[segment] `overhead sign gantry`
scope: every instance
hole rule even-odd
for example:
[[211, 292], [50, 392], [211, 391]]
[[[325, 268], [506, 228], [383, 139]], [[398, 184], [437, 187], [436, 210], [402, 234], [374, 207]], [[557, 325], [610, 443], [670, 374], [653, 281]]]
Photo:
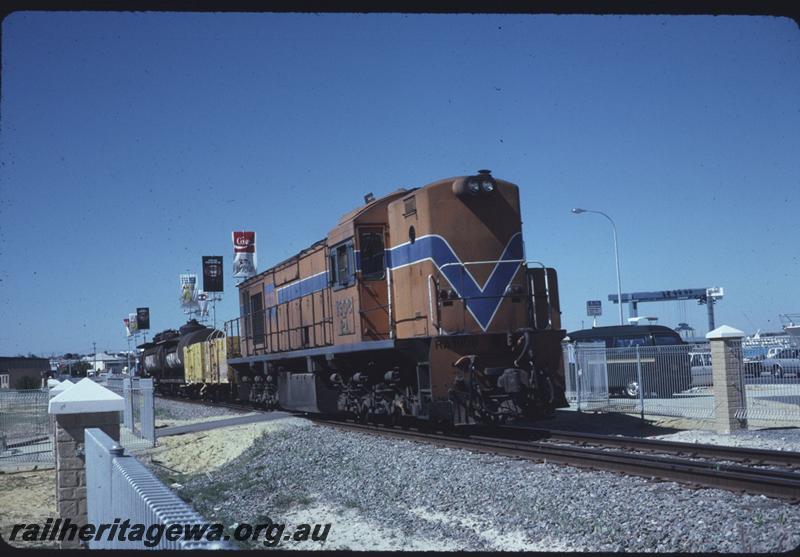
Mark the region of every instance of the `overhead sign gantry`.
[[[681, 289], [660, 291], [644, 292], [621, 293], [622, 303], [628, 303], [630, 317], [638, 317], [638, 303], [643, 302], [656, 302], [686, 300], [698, 300], [698, 304], [706, 304], [708, 311], [708, 331], [715, 329], [714, 310], [714, 306], [715, 302], [723, 297], [725, 290], [721, 287], [711, 287], [709, 288]], [[608, 294], [608, 300], [614, 303], [619, 303], [617, 294]]]

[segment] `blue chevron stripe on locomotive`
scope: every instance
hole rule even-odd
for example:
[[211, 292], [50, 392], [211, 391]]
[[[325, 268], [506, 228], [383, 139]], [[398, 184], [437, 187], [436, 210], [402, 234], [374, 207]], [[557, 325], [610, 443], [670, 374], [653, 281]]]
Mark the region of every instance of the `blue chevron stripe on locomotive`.
[[[465, 300], [466, 307], [484, 331], [487, 329], [500, 305], [506, 292], [524, 257], [521, 233], [516, 233], [508, 242], [485, 284], [481, 288], [468, 269], [463, 264], [447, 241], [439, 235], [429, 235], [418, 238], [413, 244], [409, 242], [385, 251], [385, 263], [388, 268], [395, 269], [427, 260], [431, 261], [446, 278], [459, 297]], [[321, 290], [328, 286], [328, 276], [325, 271], [275, 289], [273, 285], [266, 285], [265, 290], [265, 308], [276, 303], [283, 304]], [[360, 253], [355, 251], [356, 270], [360, 270]]]
[[432, 235], [420, 237], [413, 243], [406, 243], [387, 250], [387, 264], [392, 270], [426, 260], [431, 260], [446, 278], [459, 297], [464, 299], [467, 308], [484, 331], [488, 328], [513, 278], [517, 272], [524, 257], [524, 251], [521, 233], [516, 233], [509, 241], [482, 288], [463, 264], [447, 241], [442, 236]]

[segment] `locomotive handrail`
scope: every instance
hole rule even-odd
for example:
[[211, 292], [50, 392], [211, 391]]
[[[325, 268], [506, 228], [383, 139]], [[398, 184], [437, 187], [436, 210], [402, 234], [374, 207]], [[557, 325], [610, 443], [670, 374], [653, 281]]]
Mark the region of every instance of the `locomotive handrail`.
[[388, 316], [388, 321], [389, 329], [388, 333], [390, 339], [394, 338], [394, 332], [395, 324], [393, 319], [392, 302], [392, 276], [391, 269], [388, 265], [386, 268], [387, 292]]
[[440, 266], [439, 269], [440, 270], [446, 267], [453, 266], [460, 266], [464, 267], [468, 265], [486, 264], [509, 263], [523, 263], [527, 262], [523, 259], [515, 259], [513, 260], [488, 260], [482, 261], [460, 262], [456, 262], [446, 263]]
[[[454, 266], [460, 266], [462, 270], [469, 272], [465, 267], [469, 265], [492, 264], [507, 263], [512, 263], [525, 264], [525, 259], [515, 259], [513, 260], [485, 260], [479, 261], [457, 262], [446, 263], [439, 267], [438, 270], [440, 274], [445, 267]], [[481, 297], [472, 296], [471, 299], [480, 299]], [[459, 296], [465, 300], [469, 298], [461, 296]], [[439, 334], [441, 334], [441, 327], [439, 327]], [[505, 292], [502, 297], [506, 297]], [[463, 327], [466, 327], [465, 322]], [[438, 302], [437, 307], [438, 309]]]
[[548, 275], [546, 271], [547, 268], [544, 263], [534, 260], [529, 260], [525, 262], [527, 267], [528, 263], [539, 264], [544, 271], [545, 291], [548, 309], [547, 313], [548, 319], [547, 326], [545, 329], [552, 329], [552, 305], [550, 295], [549, 280]]
[[[527, 268], [528, 265], [538, 265], [545, 271], [544, 276], [545, 295], [547, 302], [547, 326], [543, 329], [548, 329], [552, 328], [552, 305], [550, 297], [549, 279], [546, 271], [547, 267], [543, 262], [536, 260], [515, 259], [513, 260], [490, 260], [463, 262], [456, 262], [446, 263], [437, 268], [439, 274], [445, 267], [456, 266], [460, 266], [464, 271], [466, 266], [471, 265], [509, 263], [518, 263]], [[436, 312], [438, 321], [434, 321], [433, 298], [431, 288], [431, 282], [433, 278], [433, 273], [428, 275], [428, 289], [430, 320], [441, 336], [442, 329], [438, 319], [438, 311]], [[533, 289], [529, 278], [529, 290], [533, 297]], [[506, 297], [508, 293], [504, 293], [502, 297]], [[478, 299], [481, 297], [472, 297], [472, 299]]]
[[[374, 307], [367, 309], [358, 309], [359, 316], [362, 320], [367, 319], [368, 321], [368, 314], [371, 312], [382, 311], [380, 310], [387, 311], [391, 307], [387, 304], [385, 305], [378, 305]], [[385, 336], [390, 339], [392, 337], [390, 333], [391, 329], [385, 333], [376, 330], [372, 332], [376, 335], [383, 337]], [[370, 331], [373, 329], [368, 328], [365, 330]]]
[[[432, 292], [431, 287], [431, 283], [433, 279], [433, 274], [429, 274], [427, 284], [428, 288], [429, 304], [429, 318], [432, 324], [440, 335], [442, 334], [442, 330], [438, 321], [438, 302], [437, 305], [437, 310], [436, 314], [437, 318], [437, 322], [433, 320], [434, 315], [433, 306]], [[438, 287], [437, 290], [438, 293]]]

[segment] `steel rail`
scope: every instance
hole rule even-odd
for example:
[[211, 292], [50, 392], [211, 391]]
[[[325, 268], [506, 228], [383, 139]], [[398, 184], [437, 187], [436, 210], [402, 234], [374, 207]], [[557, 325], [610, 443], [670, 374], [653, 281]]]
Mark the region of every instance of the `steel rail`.
[[507, 434], [514, 438], [527, 438], [531, 440], [544, 440], [610, 447], [616, 447], [634, 450], [640, 450], [692, 457], [704, 457], [748, 463], [758, 465], [773, 465], [800, 468], [800, 452], [786, 451], [696, 443], [691, 443], [656, 439], [596, 434], [591, 433], [516, 427], [506, 427], [492, 432], [493, 436]]
[[585, 468], [618, 472], [640, 476], [684, 483], [696, 487], [710, 487], [800, 501], [800, 474], [783, 470], [774, 470], [711, 462], [599, 449], [580, 446], [558, 445], [552, 443], [529, 441], [525, 442], [499, 439], [460, 437], [352, 423], [311, 417], [314, 422], [347, 430], [388, 436], [442, 446], [516, 457], [548, 463], [552, 462]]
[[[672, 455], [681, 455], [691, 458], [715, 458], [728, 461], [742, 462], [755, 465], [770, 465], [790, 467], [800, 469], [800, 456], [799, 452], [683, 442], [645, 438], [597, 434], [559, 430], [506, 426], [501, 428], [489, 429], [481, 428], [470, 434], [473, 438], [484, 437], [492, 439], [504, 439], [528, 441], [550, 441], [607, 447], [612, 447], [661, 453]], [[242, 411], [268, 411], [253, 405], [205, 401], [180, 397], [157, 395], [163, 398], [192, 404], [211, 405]], [[307, 415], [302, 412], [294, 412], [299, 415]]]
[[[506, 427], [489, 431], [476, 430], [460, 435], [445, 435], [337, 420], [300, 412], [290, 412], [303, 416], [317, 423], [355, 431], [371, 433], [451, 447], [505, 455], [546, 462], [554, 462], [581, 467], [626, 473], [646, 477], [676, 481], [696, 487], [710, 487], [772, 496], [800, 502], [800, 473], [786, 470], [775, 470], [709, 461], [689, 460], [700, 457], [745, 462], [751, 464], [770, 464], [792, 467], [800, 467], [800, 453], [795, 452], [676, 442], [643, 438], [625, 437], [576, 432], [517, 427]], [[214, 403], [216, 405], [238, 410], [259, 412], [258, 408], [244, 404]], [[164, 397], [196, 404], [209, 404], [208, 402], [182, 398]], [[630, 451], [646, 451], [662, 455], [634, 453], [608, 449], [608, 447]], [[685, 458], [674, 458], [680, 454]]]

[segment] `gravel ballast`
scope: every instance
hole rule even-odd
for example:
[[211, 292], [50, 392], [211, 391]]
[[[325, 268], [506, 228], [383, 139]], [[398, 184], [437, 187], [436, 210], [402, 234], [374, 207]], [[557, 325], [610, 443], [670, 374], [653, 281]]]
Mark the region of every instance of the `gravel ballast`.
[[720, 434], [706, 430], [690, 430], [664, 435], [653, 436], [654, 439], [661, 439], [680, 442], [720, 445], [725, 446], [800, 452], [800, 429], [790, 429], [760, 430], [747, 430], [735, 431], [730, 434]]
[[218, 470], [185, 478], [178, 492], [209, 520], [227, 524], [275, 522], [287, 524], [287, 529], [299, 522], [332, 523], [328, 542], [297, 542], [295, 549], [431, 549], [567, 551], [760, 552], [785, 551], [800, 545], [800, 508], [779, 500], [710, 489], [695, 490], [673, 483], [468, 452], [335, 429], [291, 417], [285, 427], [268, 432], [241, 455]]
[[177, 400], [163, 398], [157, 395], [154, 399], [154, 411], [156, 422], [156, 427], [167, 427], [177, 425], [244, 415], [243, 411], [217, 406], [184, 402]]

